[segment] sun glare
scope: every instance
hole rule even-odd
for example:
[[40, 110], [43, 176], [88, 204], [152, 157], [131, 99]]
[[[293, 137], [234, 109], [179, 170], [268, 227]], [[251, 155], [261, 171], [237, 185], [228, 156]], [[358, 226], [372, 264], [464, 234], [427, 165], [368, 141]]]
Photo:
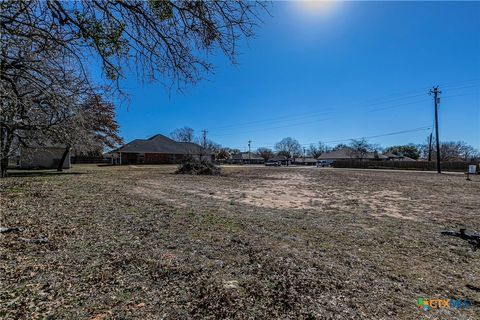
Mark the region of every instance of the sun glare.
[[303, 14], [308, 15], [323, 15], [329, 13], [335, 6], [336, 5], [336, 1], [295, 1], [296, 6]]

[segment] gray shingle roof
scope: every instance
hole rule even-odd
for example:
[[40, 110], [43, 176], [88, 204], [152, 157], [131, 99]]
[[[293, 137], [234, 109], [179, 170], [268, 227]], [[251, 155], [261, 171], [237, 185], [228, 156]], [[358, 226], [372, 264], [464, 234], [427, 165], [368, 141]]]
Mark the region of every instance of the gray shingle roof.
[[355, 156], [351, 156], [352, 151], [348, 148], [341, 148], [341, 149], [329, 152], [323, 153], [316, 159], [322, 160], [326, 160], [345, 159], [350, 159]]
[[[202, 147], [194, 143], [180, 142], [175, 141], [161, 134], [158, 134], [148, 139], [136, 139], [115, 150], [115, 152], [132, 153], [150, 153], [173, 154], [200, 154], [202, 151]], [[204, 153], [213, 154], [208, 150], [203, 152]]]
[[285, 156], [275, 156], [273, 157], [268, 159], [268, 161], [286, 161], [287, 159], [287, 157]]
[[250, 153], [250, 158], [248, 152], [243, 152], [241, 153], [233, 154], [232, 159], [237, 160], [264, 160], [263, 158], [253, 153]]
[[[357, 155], [352, 149], [348, 148], [341, 148], [341, 149], [321, 154], [317, 159], [322, 160], [332, 160], [353, 159], [357, 159], [358, 157]], [[388, 157], [377, 152], [367, 152], [363, 157], [363, 159], [368, 159], [372, 160], [377, 159], [381, 159], [385, 160], [389, 158]]]
[[318, 161], [315, 159], [310, 157], [306, 157], [305, 160], [303, 157], [299, 157], [295, 159], [295, 162], [300, 162], [311, 163], [315, 163]]

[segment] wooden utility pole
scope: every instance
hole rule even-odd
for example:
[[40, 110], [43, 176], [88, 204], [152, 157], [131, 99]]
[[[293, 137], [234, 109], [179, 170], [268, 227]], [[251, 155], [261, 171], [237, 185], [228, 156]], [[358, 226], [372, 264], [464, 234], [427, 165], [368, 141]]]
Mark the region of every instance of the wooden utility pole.
[[206, 136], [208, 132], [208, 131], [204, 129], [205, 130], [200, 131], [202, 132], [203, 140], [203, 147], [205, 150], [206, 146]]
[[[206, 138], [208, 131], [205, 129], [204, 129], [200, 132], [202, 132], [203, 140], [203, 152], [205, 152], [206, 155]], [[200, 157], [200, 162], [202, 159], [203, 154], [201, 154]]]
[[248, 161], [249, 159], [248, 163], [251, 164], [251, 142], [253, 141], [249, 140], [248, 143]]
[[437, 152], [436, 151], [437, 173], [441, 173], [440, 152], [439, 132], [438, 123], [438, 107], [440, 99], [438, 96], [441, 92], [438, 87], [438, 86], [434, 87], [430, 90], [430, 95], [432, 95], [433, 93], [434, 98], [435, 118], [436, 146]]
[[429, 147], [428, 152], [428, 162], [431, 162], [432, 145], [432, 133], [430, 133], [429, 138], [428, 149]]

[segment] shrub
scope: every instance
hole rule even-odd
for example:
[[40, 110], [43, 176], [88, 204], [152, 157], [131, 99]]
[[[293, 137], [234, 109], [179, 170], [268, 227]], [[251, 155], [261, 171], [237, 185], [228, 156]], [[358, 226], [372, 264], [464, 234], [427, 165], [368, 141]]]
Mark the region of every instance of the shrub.
[[215, 175], [220, 174], [220, 168], [212, 163], [203, 160], [201, 161], [193, 159], [189, 159], [181, 164], [178, 168], [175, 173], [178, 174], [204, 175]]

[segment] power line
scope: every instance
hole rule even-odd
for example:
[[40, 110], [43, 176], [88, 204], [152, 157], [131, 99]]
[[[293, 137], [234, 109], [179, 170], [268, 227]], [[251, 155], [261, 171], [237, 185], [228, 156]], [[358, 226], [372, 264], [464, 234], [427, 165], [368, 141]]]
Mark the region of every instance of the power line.
[[[213, 135], [216, 137], [228, 136], [244, 134], [250, 134], [252, 133], [266, 131], [278, 129], [296, 127], [303, 126], [320, 122], [322, 122], [334, 119], [335, 118], [326, 118], [322, 119], [318, 119], [310, 121], [304, 122], [300, 122], [292, 124], [280, 126], [270, 127], [240, 132], [235, 132]], [[380, 108], [376, 108], [371, 110], [364, 111], [364, 113], [375, 112], [391, 109], [411, 104], [419, 103], [427, 100], [424, 99], [420, 100], [406, 103]], [[475, 95], [475, 93], [468, 93], [464, 94], [461, 94], [445, 96], [444, 95], [443, 99], [447, 98], [451, 98], [464, 96]], [[432, 126], [432, 132], [435, 127], [435, 125]]]
[[470, 96], [477, 95], [480, 93], [476, 92], [478, 93], [471, 93], [459, 94], [455, 95], [443, 96], [442, 98], [443, 100], [446, 99], [457, 97]]
[[[277, 117], [265, 119], [251, 121], [234, 124], [227, 125], [215, 127], [211, 127], [210, 130], [221, 129], [227, 129], [231, 128], [248, 126], [253, 124], [257, 124], [278, 122], [289, 121], [293, 118], [309, 118], [313, 115], [323, 115], [341, 112], [344, 110], [336, 110], [332, 107], [328, 107], [328, 108], [320, 110], [293, 114]], [[423, 96], [423, 92], [422, 94], [417, 94], [413, 96], [401, 98], [402, 99], [391, 99], [386, 102], [378, 102], [365, 104], [361, 104], [358, 106], [366, 107], [379, 105], [384, 104], [388, 104], [396, 102], [395, 100], [401, 100], [416, 98], [416, 97]], [[351, 103], [350, 106], [355, 106], [355, 104]], [[368, 111], [377, 111], [375, 109]], [[409, 103], [413, 103], [416, 101], [408, 102]], [[342, 106], [345, 107], [345, 105]]]
[[[354, 137], [342, 139], [333, 140], [321, 141], [324, 143], [333, 143], [349, 141], [363, 138], [366, 139], [372, 139], [381, 137], [397, 135], [414, 132], [429, 130], [433, 127], [431, 126], [423, 126], [421, 127], [420, 127], [404, 130], [374, 135], [370, 136]], [[267, 144], [262, 144], [262, 147], [274, 147], [275, 143], [269, 143]], [[299, 144], [302, 146], [309, 146], [307, 145], [318, 143], [318, 141], [314, 142]], [[243, 147], [238, 147], [241, 148], [245, 148]]]
[[[292, 118], [305, 118], [310, 117], [313, 115], [323, 115], [337, 112], [340, 110], [334, 110], [333, 106], [319, 111], [314, 111], [285, 115], [277, 117], [265, 119], [262, 119], [245, 122], [214, 127], [211, 127], [210, 130], [223, 129], [250, 126], [258, 124], [288, 121], [292, 120]], [[424, 91], [429, 88], [423, 88], [423, 89], [395, 95], [385, 96], [381, 98], [370, 100], [373, 101], [379, 100], [376, 102], [372, 102], [361, 104], [359, 105], [365, 107], [393, 103], [397, 101], [419, 97], [424, 95]], [[455, 86], [449, 91], [459, 90], [467, 88], [479, 86], [480, 84], [470, 84], [480, 81], [475, 79], [456, 83], [451, 83], [450, 86]], [[374, 110], [367, 112], [374, 112], [379, 110]], [[382, 110], [389, 109], [388, 108], [378, 109]], [[354, 105], [352, 103], [347, 105]], [[457, 84], [463, 84], [460, 86]], [[417, 101], [422, 103], [423, 101]]]
[[[334, 118], [332, 117], [330, 118], [326, 118], [313, 120], [305, 122], [299, 122], [292, 124], [280, 126], [270, 127], [253, 130], [246, 131], [240, 132], [233, 132], [221, 134], [214, 134], [211, 136], [218, 137], [235, 135], [244, 134], [248, 134], [256, 132], [266, 131], [284, 128], [303, 126], [307, 124], [311, 124], [315, 123], [322, 122], [334, 119], [338, 119], [338, 117]], [[371, 110], [363, 111], [363, 113], [369, 113], [381, 111], [401, 107], [406, 105], [410, 105], [428, 101], [426, 98], [421, 100], [415, 101], [386, 107], [373, 109]], [[339, 116], [343, 116], [343, 114]]]
[[412, 129], [399, 131], [382, 134], [370, 136], [353, 138], [339, 140], [323, 141], [326, 143], [340, 142], [353, 140], [358, 139], [363, 139], [361, 138], [369, 139], [381, 137], [389, 136], [407, 133], [421, 131], [429, 130], [432, 128], [429, 126], [423, 126], [425, 127], [420, 127]]
[[[221, 134], [214, 134], [211, 136], [218, 137], [229, 136], [243, 134], [248, 134], [252, 133], [272, 130], [286, 128], [302, 126], [319, 122], [323, 122], [337, 118], [324, 118], [303, 122], [299, 122], [291, 124], [279, 126], [258, 129], [239, 132], [229, 132]], [[423, 99], [399, 104], [379, 108], [375, 108], [370, 110], [363, 111], [363, 113], [371, 113], [376, 112], [398, 108], [403, 106], [415, 104], [428, 101], [428, 99]], [[467, 93], [465, 94], [461, 94], [445, 96], [444, 95], [443, 99], [447, 99], [457, 97], [476, 95], [475, 93]], [[283, 122], [291, 119], [281, 120], [280, 122]], [[304, 118], [311, 118], [309, 117], [301, 117]], [[300, 120], [299, 118], [295, 120]], [[261, 121], [266, 121], [265, 119]], [[324, 113], [327, 114], [327, 112]]]
[[442, 83], [439, 84], [442, 86], [445, 90], [445, 88], [449, 88], [449, 90], [452, 90], [452, 88], [460, 87], [465, 86], [465, 87], [470, 86], [478, 86], [479, 83], [480, 85], [480, 79], [469, 79], [471, 80], [466, 80], [458, 82]]

